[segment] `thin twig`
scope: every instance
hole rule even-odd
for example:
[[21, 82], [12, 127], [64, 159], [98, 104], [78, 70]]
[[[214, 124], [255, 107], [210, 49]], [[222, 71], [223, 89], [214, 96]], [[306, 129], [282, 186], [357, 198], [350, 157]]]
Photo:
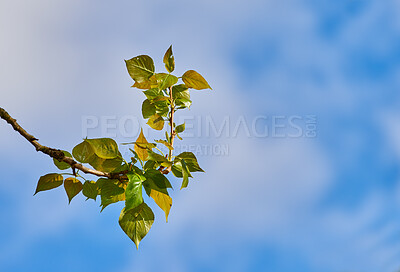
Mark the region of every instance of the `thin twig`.
[[[170, 143], [171, 147], [173, 147], [174, 141], [176, 134], [176, 133], [173, 126], [174, 120], [175, 107], [173, 99], [172, 91], [172, 87], [169, 87], [169, 91], [171, 107], [170, 118], [169, 120], [171, 129]], [[161, 166], [157, 169], [163, 174], [167, 174], [170, 172], [171, 172], [172, 167], [170, 166], [166, 168], [165, 168], [162, 166]], [[172, 157], [172, 149], [169, 149], [168, 160], [171, 161]]]
[[109, 173], [96, 170], [86, 167], [81, 164], [77, 162], [72, 158], [64, 155], [63, 151], [45, 146], [39, 144], [38, 139], [29, 133], [18, 124], [16, 119], [12, 118], [4, 109], [0, 107], [0, 117], [10, 124], [14, 129], [16, 131], [33, 145], [36, 149], [36, 151], [41, 152], [61, 162], [64, 162], [70, 165], [73, 170], [77, 169], [87, 174], [95, 175], [100, 177], [104, 177], [112, 179], [122, 179], [125, 172], [115, 173]]

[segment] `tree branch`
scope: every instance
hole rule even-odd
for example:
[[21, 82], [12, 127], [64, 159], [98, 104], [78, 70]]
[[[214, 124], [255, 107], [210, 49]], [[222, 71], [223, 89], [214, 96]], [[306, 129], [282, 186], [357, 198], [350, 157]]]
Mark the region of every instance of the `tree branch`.
[[86, 167], [81, 164], [77, 162], [72, 158], [64, 155], [63, 151], [45, 146], [39, 144], [38, 139], [34, 137], [34, 136], [30, 134], [18, 124], [16, 119], [12, 118], [4, 109], [0, 107], [0, 117], [13, 127], [15, 131], [16, 131], [27, 140], [35, 147], [36, 151], [41, 152], [61, 162], [64, 162], [70, 165], [73, 170], [77, 169], [87, 174], [95, 175], [100, 177], [104, 177], [112, 179], [119, 179], [119, 180], [123, 179], [125, 172], [117, 173], [109, 173], [96, 170]]

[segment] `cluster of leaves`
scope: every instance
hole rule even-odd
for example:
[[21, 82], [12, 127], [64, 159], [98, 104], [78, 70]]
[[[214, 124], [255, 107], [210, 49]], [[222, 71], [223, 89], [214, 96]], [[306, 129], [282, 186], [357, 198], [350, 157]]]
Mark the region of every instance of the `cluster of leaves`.
[[[109, 205], [121, 201], [125, 201], [125, 206], [121, 212], [119, 222], [122, 229], [137, 246], [149, 231], [154, 221], [154, 215], [151, 209], [143, 200], [143, 190], [164, 211], [167, 222], [172, 203], [168, 190], [173, 188], [166, 175], [171, 171], [175, 177], [182, 179], [181, 189], [187, 187], [193, 172], [204, 172], [200, 167], [194, 154], [190, 152], [184, 152], [176, 156], [172, 156], [174, 136], [182, 139], [180, 135], [185, 129], [185, 123], [177, 126], [173, 121], [175, 110], [189, 108], [191, 104], [189, 89], [201, 90], [211, 88], [207, 82], [200, 74], [193, 70], [186, 71], [180, 78], [170, 74], [174, 71], [175, 63], [171, 45], [165, 54], [163, 61], [168, 73], [155, 73], [154, 61], [148, 55], [141, 55], [126, 61], [126, 66], [131, 77], [135, 81], [133, 87], [142, 89], [147, 99], [142, 103], [142, 113], [144, 118], [148, 120], [147, 125], [156, 130], [162, 130], [168, 123], [170, 133], [166, 130], [164, 139], [157, 140], [153, 143], [148, 142], [142, 131], [136, 141], [131, 144], [135, 147], [129, 150], [133, 153], [129, 161], [123, 158], [115, 141], [109, 138], [85, 139], [81, 143], [74, 147], [71, 155], [68, 151], [63, 151], [66, 157], [72, 157], [77, 161], [83, 164], [88, 164], [96, 170], [110, 174], [113, 178], [100, 178], [96, 181], [85, 179], [80, 172], [73, 169], [73, 174], [48, 174], [40, 178], [35, 193], [52, 189], [64, 185], [69, 202], [81, 192], [88, 199], [96, 200], [100, 195], [102, 210]], [[65, 170], [71, 167], [68, 163], [53, 160], [59, 170]], [[167, 148], [169, 153], [165, 155], [156, 145], [161, 144]], [[177, 83], [181, 79], [183, 83]], [[70, 176], [64, 179], [65, 175]]]

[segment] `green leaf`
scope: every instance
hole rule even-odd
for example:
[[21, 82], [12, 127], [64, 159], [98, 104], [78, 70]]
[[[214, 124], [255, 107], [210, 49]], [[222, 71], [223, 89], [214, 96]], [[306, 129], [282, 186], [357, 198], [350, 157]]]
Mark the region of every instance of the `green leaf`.
[[89, 198], [95, 200], [95, 202], [98, 194], [98, 187], [95, 181], [85, 181], [85, 182], [83, 185], [82, 191], [83, 195], [87, 197], [89, 200]]
[[182, 189], [187, 187], [189, 182], [189, 177], [191, 177], [190, 171], [189, 170], [186, 164], [184, 159], [182, 159], [181, 162], [182, 168], [182, 172], [183, 180], [181, 188]]
[[66, 178], [64, 182], [64, 187], [68, 197], [70, 203], [73, 198], [81, 191], [82, 191], [83, 186], [81, 182], [78, 179], [74, 178]]
[[[142, 148], [148, 149], [152, 149], [156, 147], [157, 145], [154, 143], [150, 143], [146, 142], [148, 143], [136, 142], [131, 142], [129, 143], [122, 143], [122, 145], [128, 145], [135, 144]], [[137, 153], [131, 149], [130, 148], [131, 153], [132, 151], [134, 155], [137, 156]]]
[[168, 222], [168, 217], [170, 210], [172, 206], [172, 198], [167, 194], [162, 193], [158, 191], [152, 189], [150, 193], [150, 196], [160, 208], [164, 211], [166, 219], [166, 222]]
[[[61, 170], [65, 170], [71, 167], [68, 163], [58, 161], [58, 160], [53, 158], [53, 161], [57, 168]], [[72, 156], [69, 152], [65, 151], [62, 151], [66, 157], [71, 157], [72, 159]]]
[[156, 167], [156, 162], [151, 160], [148, 160], [144, 165], [144, 167], [143, 167], [145, 171], [151, 169], [155, 169]]
[[188, 88], [192, 88], [197, 90], [208, 89], [212, 89], [206, 80], [197, 72], [193, 70], [187, 70], [182, 76], [182, 80]]
[[133, 80], [140, 83], [145, 81], [147, 80], [154, 74], [155, 68], [152, 58], [146, 55], [140, 55], [129, 60], [125, 60], [128, 71]]
[[180, 108], [188, 108], [191, 106], [192, 102], [190, 99], [190, 94], [188, 88], [185, 84], [179, 84], [181, 85], [176, 85], [172, 87], [172, 91], [174, 100], [177, 107]]
[[180, 133], [184, 131], [185, 129], [185, 123], [184, 123], [180, 125], [178, 125], [175, 129], [176, 133]]
[[166, 89], [172, 86], [178, 82], [178, 78], [175, 76], [170, 74], [162, 73], [157, 73], [155, 75], [159, 89], [162, 90]]
[[122, 210], [120, 215], [119, 222], [121, 228], [127, 235], [135, 244], [138, 250], [139, 242], [146, 236], [150, 229], [154, 221], [154, 215], [151, 208], [144, 202], [137, 207], [128, 211]]
[[138, 156], [140, 160], [145, 161], [147, 160], [148, 154], [147, 149], [140, 146], [140, 144], [148, 144], [148, 143], [143, 133], [143, 132], [142, 128], [139, 136], [136, 141], [136, 144], [134, 145], [134, 149]]
[[175, 63], [173, 54], [172, 49], [172, 45], [171, 45], [166, 52], [164, 56], [163, 61], [168, 72], [170, 73], [174, 71], [175, 67]]
[[72, 151], [72, 153], [74, 157], [78, 162], [85, 163], [91, 163], [89, 162], [93, 159], [94, 153], [94, 151], [92, 147], [88, 142], [84, 141], [83, 142], [74, 147], [74, 148]]
[[182, 178], [183, 177], [182, 172], [182, 165], [180, 161], [176, 162], [175, 160], [174, 163], [171, 168], [171, 170], [174, 176], [180, 178]]
[[[108, 172], [118, 173], [126, 171], [128, 172], [129, 170], [129, 165], [124, 162], [123, 164], [114, 169], [114, 170]], [[121, 162], [123, 161], [122, 156], [121, 154], [121, 157], [117, 158], [122, 161]], [[116, 160], [115, 158], [114, 160]]]
[[153, 114], [149, 119], [147, 123], [150, 127], [156, 130], [162, 130], [164, 126], [164, 121], [163, 117], [157, 114]]
[[144, 171], [138, 167], [134, 165], [130, 166], [133, 168], [131, 170], [143, 181], [147, 180], [146, 179], [144, 175]]
[[164, 145], [169, 149], [172, 150], [174, 149], [172, 145], [168, 142], [164, 140], [160, 140], [162, 139], [158, 140], [155, 140], [155, 142], [160, 143]]
[[41, 191], [44, 191], [56, 188], [62, 185], [63, 183], [63, 176], [59, 174], [53, 173], [52, 174], [48, 174], [41, 177], [40, 178], [38, 182], [36, 190], [34, 195]]
[[184, 152], [175, 157], [174, 163], [175, 162], [177, 162], [181, 160], [182, 159], [184, 159], [186, 164], [187, 165], [190, 172], [204, 172], [204, 170], [200, 168], [196, 157], [195, 156], [192, 152]]
[[110, 138], [99, 138], [95, 139], [85, 139], [91, 146], [93, 149], [95, 154], [99, 157], [103, 159], [112, 159], [116, 158], [119, 154], [118, 147], [117, 143], [112, 139]]
[[123, 161], [121, 156], [117, 157], [113, 159], [105, 159], [95, 156], [93, 156], [93, 158], [90, 164], [92, 167], [99, 171], [106, 172], [112, 172], [119, 168], [122, 165]]
[[172, 186], [168, 179], [159, 171], [155, 169], [150, 169], [146, 171], [144, 175], [146, 179], [144, 183], [143, 184], [146, 190], [146, 192], [150, 197], [150, 189], [156, 190], [165, 194], [168, 194], [167, 189], [168, 188], [172, 188]]
[[151, 103], [148, 99], [147, 99], [143, 101], [142, 108], [142, 114], [144, 119], [146, 119], [150, 117], [156, 113], [156, 109], [155, 105]]
[[102, 208], [101, 211], [110, 204], [125, 200], [125, 190], [122, 184], [117, 180], [107, 179], [101, 178], [97, 181], [100, 197], [101, 195], [101, 204]]
[[146, 95], [147, 99], [151, 100], [159, 96], [162, 96], [163, 95], [162, 91], [157, 88], [154, 88], [150, 89], [142, 92]]
[[142, 181], [136, 174], [130, 173], [126, 175], [128, 176], [129, 182], [126, 188], [125, 193], [126, 198], [125, 203], [125, 210], [127, 211], [131, 209], [133, 209], [140, 205], [143, 201], [142, 192]]
[[135, 82], [131, 87], [137, 88], [140, 89], [146, 89], [157, 88], [158, 86], [157, 81], [154, 75], [147, 80], [140, 82]]
[[163, 156], [150, 150], [149, 149], [148, 154], [149, 155], [148, 159], [156, 162], [161, 165], [165, 167], [168, 167], [172, 165], [172, 162], [169, 161]]
[[170, 98], [163, 95], [160, 95], [155, 97], [152, 99], [153, 104], [154, 102], [156, 106], [158, 106], [168, 104]]
[[172, 94], [174, 99], [179, 99], [181, 98], [190, 99], [190, 92], [189, 94], [188, 87], [184, 84], [180, 84], [172, 87]]
[[176, 103], [177, 109], [191, 108], [190, 107], [192, 103], [192, 101], [188, 99], [182, 98], [175, 100], [175, 105]]

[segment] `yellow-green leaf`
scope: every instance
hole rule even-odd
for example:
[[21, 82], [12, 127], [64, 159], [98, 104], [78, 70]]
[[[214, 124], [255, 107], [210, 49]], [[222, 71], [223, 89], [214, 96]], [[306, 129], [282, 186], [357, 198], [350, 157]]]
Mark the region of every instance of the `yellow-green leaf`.
[[176, 133], [182, 133], [185, 129], [185, 123], [184, 123], [180, 125], [178, 125], [175, 129]]
[[138, 156], [142, 161], [146, 161], [148, 156], [148, 153], [146, 148], [143, 148], [139, 146], [140, 144], [144, 145], [148, 143], [143, 133], [143, 132], [142, 128], [139, 136], [140, 137], [138, 137], [134, 146], [134, 149]]
[[156, 88], [158, 86], [156, 78], [153, 76], [151, 76], [148, 80], [140, 82], [136, 82], [130, 87], [134, 87], [139, 89], [143, 89], [148, 90], [146, 89]]
[[175, 63], [173, 54], [172, 49], [172, 45], [171, 45], [166, 52], [164, 56], [163, 61], [168, 72], [170, 73], [174, 71], [175, 67]]
[[98, 187], [100, 196], [101, 196], [101, 204], [102, 208], [101, 211], [110, 204], [125, 200], [125, 188], [123, 184], [122, 184], [117, 180], [108, 179], [100, 178], [97, 182]]
[[172, 204], [172, 198], [168, 195], [162, 193], [158, 191], [152, 189], [150, 193], [150, 197], [152, 197], [158, 206], [165, 212], [166, 222], [168, 222], [168, 217]]
[[121, 156], [119, 156], [113, 159], [104, 159], [94, 155], [92, 161], [91, 159], [90, 165], [94, 168], [99, 171], [107, 172], [111, 172], [115, 170], [121, 166], [123, 161]]
[[149, 118], [149, 119], [147, 123], [150, 127], [156, 130], [162, 130], [164, 126], [164, 120], [161, 115], [155, 114]]
[[85, 183], [83, 185], [82, 191], [83, 195], [87, 197], [88, 198], [92, 199], [96, 201], [96, 200], [98, 193], [98, 187], [95, 181], [85, 181]]
[[193, 70], [189, 70], [185, 72], [182, 77], [182, 80], [188, 88], [192, 88], [197, 90], [208, 89], [212, 89], [206, 80], [197, 72]]
[[139, 242], [146, 236], [150, 229], [154, 221], [154, 215], [151, 209], [147, 204], [143, 202], [142, 204], [135, 208], [127, 211], [126, 212], [124, 208], [121, 212], [119, 219], [119, 223], [121, 228], [127, 235], [135, 244], [138, 250]]
[[36, 190], [34, 195], [41, 191], [44, 191], [56, 188], [62, 185], [63, 183], [63, 176], [59, 174], [53, 173], [52, 174], [48, 174], [41, 177], [40, 178], [38, 182]]
[[126, 66], [129, 73], [133, 80], [140, 83], [146, 81], [154, 74], [155, 68], [152, 58], [146, 55], [141, 55], [128, 60], [126, 60]]
[[199, 165], [197, 159], [193, 153], [191, 152], [184, 152], [178, 155], [177, 155], [174, 161], [175, 163], [180, 161], [180, 160], [184, 159], [186, 164], [187, 165], [190, 172], [204, 172], [204, 171]]
[[88, 142], [84, 141], [83, 142], [74, 147], [72, 151], [73, 156], [78, 162], [85, 163], [91, 163], [89, 162], [93, 159], [94, 153], [94, 151], [92, 147]]
[[73, 198], [81, 191], [82, 191], [83, 186], [81, 182], [78, 179], [74, 178], [66, 178], [64, 182], [64, 187], [68, 197], [70, 203]]
[[117, 143], [112, 139], [110, 138], [99, 138], [95, 139], [85, 139], [91, 146], [93, 149], [95, 154], [99, 157], [103, 159], [112, 159], [116, 158], [119, 154], [118, 147]]
[[146, 119], [150, 117], [156, 113], [156, 109], [155, 105], [150, 102], [151, 101], [147, 99], [143, 101], [142, 106], [142, 114], [144, 119]]
[[155, 75], [159, 89], [162, 90], [166, 89], [170, 87], [178, 82], [178, 78], [175, 76], [170, 74], [162, 73], [157, 73]]
[[168, 149], [173, 150], [174, 150], [173, 146], [168, 142], [164, 140], [160, 140], [162, 139], [158, 140], [155, 140], [155, 142], [160, 143], [166, 146]]

